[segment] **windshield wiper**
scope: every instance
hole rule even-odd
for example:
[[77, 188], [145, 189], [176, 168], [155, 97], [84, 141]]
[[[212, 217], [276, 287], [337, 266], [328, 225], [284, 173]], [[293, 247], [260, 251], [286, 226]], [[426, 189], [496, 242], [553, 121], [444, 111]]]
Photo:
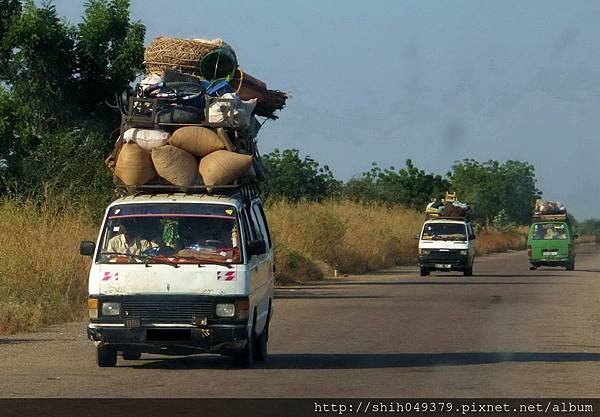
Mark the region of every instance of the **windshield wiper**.
[[152, 264], [148, 261], [151, 259], [156, 262], [152, 262], [152, 263], [161, 264], [167, 264], [177, 268], [180, 266], [177, 263], [166, 260], [160, 259], [155, 259], [155, 257], [150, 257], [149, 255], [137, 254], [131, 254], [116, 252], [101, 252], [100, 255], [110, 255], [125, 256], [132, 257], [139, 260], [143, 261], [143, 262], [147, 268]]
[[210, 261], [202, 260], [202, 258], [190, 256], [181, 256], [175, 255], [172, 257], [183, 259], [196, 261], [197, 262], [193, 262], [199, 266], [197, 267], [203, 267], [205, 263], [206, 264], [212, 264], [224, 266], [228, 268], [232, 268], [232, 262], [228, 262]]
[[143, 261], [146, 261], [148, 257], [147, 255], [137, 254], [126, 253], [114, 252], [100, 252], [100, 255], [111, 255], [124, 256], [133, 257], [137, 259], [139, 259]]
[[[179, 268], [179, 264], [178, 263], [163, 259], [157, 259], [154, 257], [150, 257], [146, 262], [146, 266], [148, 266], [151, 264], [165, 264], [173, 266], [175, 268]], [[152, 260], [154, 262], [148, 262], [148, 260]]]

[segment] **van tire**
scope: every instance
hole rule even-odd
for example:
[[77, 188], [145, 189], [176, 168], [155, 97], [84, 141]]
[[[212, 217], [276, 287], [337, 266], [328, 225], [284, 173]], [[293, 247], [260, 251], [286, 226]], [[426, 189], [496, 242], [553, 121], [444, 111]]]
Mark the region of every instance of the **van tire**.
[[254, 346], [254, 360], [258, 362], [266, 362], [268, 355], [268, 337], [269, 327], [268, 322], [260, 335], [256, 338], [256, 342]]
[[141, 358], [142, 354], [140, 351], [132, 350], [125, 350], [127, 351], [123, 351], [122, 356], [124, 360], [138, 360]]
[[239, 351], [234, 353], [232, 357], [234, 366], [238, 368], [249, 368], [253, 366], [254, 358], [254, 344], [255, 338], [254, 333], [255, 332], [251, 331], [251, 336], [247, 341], [246, 345], [243, 349]]
[[100, 367], [112, 367], [116, 366], [117, 360], [117, 352], [114, 348], [107, 346], [101, 345], [97, 347], [96, 353], [97, 365]]
[[473, 274], [473, 268], [472, 266], [468, 268], [463, 271], [463, 276], [472, 276]]
[[420, 269], [420, 276], [428, 276], [430, 274], [430, 270], [426, 268], [422, 267]]
[[574, 260], [570, 262], [566, 265], [566, 269], [570, 271], [574, 271], [575, 269], [575, 262]]

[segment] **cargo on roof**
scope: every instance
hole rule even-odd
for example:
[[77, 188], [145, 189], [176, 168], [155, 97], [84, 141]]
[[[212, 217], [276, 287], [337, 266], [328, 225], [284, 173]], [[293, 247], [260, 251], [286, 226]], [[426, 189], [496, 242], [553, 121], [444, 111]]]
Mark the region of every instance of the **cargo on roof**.
[[232, 47], [221, 39], [182, 39], [171, 37], [158, 37], [150, 43], [145, 52], [146, 75], [130, 93], [121, 98], [122, 119], [119, 137], [111, 154], [106, 161], [107, 166], [113, 171], [116, 188], [130, 192], [152, 185], [170, 187], [174, 190], [184, 190], [202, 185], [208, 193], [217, 186], [264, 182], [267, 174], [260, 158], [256, 138], [263, 123], [256, 118], [277, 119], [276, 112], [285, 106], [288, 94], [279, 90], [269, 90], [264, 82], [244, 72]]

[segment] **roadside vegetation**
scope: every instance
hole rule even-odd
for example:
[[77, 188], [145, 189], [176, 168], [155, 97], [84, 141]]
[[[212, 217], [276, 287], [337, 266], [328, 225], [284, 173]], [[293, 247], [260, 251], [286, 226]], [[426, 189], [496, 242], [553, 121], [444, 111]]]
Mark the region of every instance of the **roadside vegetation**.
[[[87, 293], [87, 276], [90, 260], [78, 254], [80, 240], [95, 239], [98, 227], [89, 210], [57, 197], [47, 197], [42, 200], [6, 198], [0, 200], [0, 335], [35, 329], [43, 325], [84, 318]], [[300, 202], [294, 203], [280, 200], [267, 205], [267, 214], [275, 243], [277, 276], [278, 283], [285, 284], [331, 277], [335, 268], [340, 274], [369, 272], [398, 265], [415, 265], [418, 235], [424, 215], [412, 209], [388, 206], [376, 203], [360, 203], [349, 201]], [[522, 240], [509, 234], [489, 229], [479, 234], [477, 244], [487, 253], [522, 248]]]
[[64, 205], [57, 201], [40, 201], [3, 198], [0, 202], [0, 334], [35, 329], [42, 325], [72, 320], [82, 318], [87, 291], [87, 272], [90, 260], [79, 255], [78, 250], [79, 242], [83, 239], [93, 238], [97, 232], [93, 224], [85, 214], [74, 205]]

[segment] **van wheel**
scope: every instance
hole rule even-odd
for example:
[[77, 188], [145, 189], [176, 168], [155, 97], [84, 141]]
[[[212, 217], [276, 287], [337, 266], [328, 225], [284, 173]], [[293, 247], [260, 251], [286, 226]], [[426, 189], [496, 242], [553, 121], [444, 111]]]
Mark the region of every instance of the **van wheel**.
[[473, 268], [472, 266], [468, 268], [463, 271], [463, 275], [466, 276], [472, 276], [473, 274]]
[[252, 330], [251, 336], [248, 340], [245, 347], [241, 350], [234, 353], [232, 357], [234, 366], [240, 368], [248, 368], [252, 367], [253, 363], [254, 355], [254, 342], [255, 336]]
[[268, 355], [268, 336], [269, 326], [267, 322], [260, 336], [256, 337], [256, 342], [254, 346], [254, 350], [253, 359], [258, 362], [266, 362]]
[[122, 356], [124, 360], [138, 360], [141, 358], [142, 354], [140, 351], [132, 350], [126, 350], [125, 352], [124, 350]]
[[114, 348], [107, 346], [99, 345], [96, 352], [97, 365], [100, 367], [114, 367], [117, 362], [117, 352]]
[[566, 269], [570, 271], [576, 270], [575, 269], [575, 261], [571, 261], [571, 262], [567, 264]]
[[428, 276], [430, 273], [429, 269], [422, 267], [420, 269], [420, 276]]

